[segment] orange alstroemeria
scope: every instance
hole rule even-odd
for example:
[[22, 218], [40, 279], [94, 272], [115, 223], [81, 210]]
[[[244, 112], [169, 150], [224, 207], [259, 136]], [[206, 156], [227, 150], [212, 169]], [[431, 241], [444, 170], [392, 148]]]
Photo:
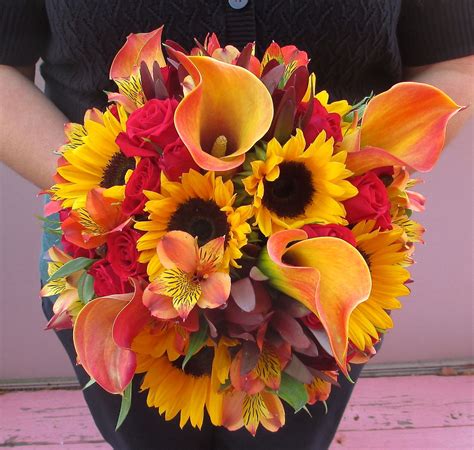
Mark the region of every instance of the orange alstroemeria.
[[356, 175], [378, 167], [391, 166], [405, 166], [412, 170], [423, 172], [430, 171], [438, 159], [444, 145], [447, 123], [462, 107], [458, 106], [453, 100], [442, 91], [430, 85], [412, 82], [398, 83], [390, 89], [376, 96], [370, 100], [365, 110], [360, 128], [345, 137], [342, 148], [349, 152], [346, 164]]
[[61, 224], [65, 238], [70, 242], [82, 248], [90, 249], [95, 248], [105, 243], [109, 234], [113, 232], [122, 230], [130, 221], [130, 218], [122, 213], [121, 203], [114, 199], [103, 196], [103, 189], [95, 188], [88, 193], [87, 195], [85, 208], [81, 208], [71, 211], [69, 217]]
[[225, 63], [209, 57], [201, 56], [188, 56], [168, 48], [169, 53], [188, 71], [194, 83], [194, 87], [179, 104], [175, 114], [175, 125], [179, 135], [197, 164], [205, 170], [226, 171], [240, 166], [245, 161], [245, 153], [260, 139], [264, 136], [271, 124], [273, 116], [273, 104], [271, 96], [264, 84], [252, 73], [241, 67]]
[[281, 428], [285, 423], [285, 413], [283, 405], [278, 395], [270, 392], [264, 391], [251, 395], [241, 391], [234, 391], [223, 396], [222, 425], [231, 431], [238, 430], [244, 426], [254, 437], [260, 424], [269, 431], [274, 432]]
[[268, 282], [275, 288], [299, 301], [317, 316], [325, 329], [335, 359], [342, 371], [347, 375], [346, 359], [347, 355], [349, 317], [356, 306], [368, 298], [371, 290], [371, 278], [369, 269], [362, 255], [351, 245], [341, 239], [330, 237], [320, 237], [308, 239], [305, 230], [285, 230], [276, 233], [269, 238], [266, 249], [262, 251], [258, 267], [269, 278]]
[[171, 231], [164, 236], [157, 245], [157, 253], [163, 269], [158, 278], [147, 287], [144, 297], [144, 303], [155, 317], [162, 319], [170, 319], [180, 316], [184, 321], [196, 304], [201, 308], [215, 308], [224, 304], [230, 296], [231, 279], [229, 273], [220, 271], [224, 254], [225, 237], [214, 239], [200, 248], [194, 236], [182, 231]]
[[[47, 282], [42, 288], [39, 295], [43, 297], [58, 295], [52, 307], [54, 314], [46, 326], [46, 329], [53, 329], [57, 331], [72, 328], [75, 318], [84, 305], [79, 296], [77, 287], [80, 277], [85, 271], [81, 270], [66, 277], [61, 277]], [[73, 259], [70, 255], [68, 255], [58, 248], [54, 246], [47, 251], [50, 261], [48, 264], [48, 274], [50, 277], [64, 265]]]

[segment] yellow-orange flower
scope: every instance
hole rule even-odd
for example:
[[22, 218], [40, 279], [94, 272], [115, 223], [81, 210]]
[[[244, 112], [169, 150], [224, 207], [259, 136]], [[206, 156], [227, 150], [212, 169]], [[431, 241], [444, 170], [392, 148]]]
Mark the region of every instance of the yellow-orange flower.
[[95, 109], [87, 111], [84, 120], [84, 126], [73, 124], [66, 128], [66, 133], [69, 142], [62, 149], [62, 161], [57, 169], [56, 184], [50, 189], [54, 200], [60, 200], [63, 207], [76, 209], [85, 207], [87, 193], [91, 190], [98, 187], [105, 188], [104, 195], [122, 200], [123, 199], [126, 180], [130, 175], [136, 164], [135, 158], [128, 158], [120, 150], [115, 141], [120, 132], [125, 131], [127, 116], [120, 104], [117, 108], [118, 118], [108, 109], [103, 113]]
[[160, 239], [168, 232], [174, 230], [184, 231], [198, 238], [198, 243], [202, 246], [213, 239], [224, 236], [226, 241], [222, 267], [238, 266], [238, 260], [242, 255], [241, 248], [247, 244], [247, 236], [250, 232], [251, 228], [247, 221], [251, 216], [251, 206], [234, 207], [235, 196], [233, 183], [229, 180], [224, 182], [222, 178], [211, 172], [202, 175], [192, 169], [189, 173], [183, 174], [180, 182], [171, 182], [162, 173], [161, 193], [147, 192], [149, 200], [146, 205], [146, 210], [149, 214], [149, 221], [137, 222], [136, 228], [147, 232], [138, 240], [138, 250], [141, 252], [139, 262], [148, 263], [147, 270], [150, 280], [154, 280], [158, 275], [162, 267], [156, 251], [156, 247]]
[[352, 230], [356, 238], [358, 250], [362, 253], [368, 265], [372, 280], [372, 288], [368, 299], [357, 306], [350, 316], [349, 327], [349, 338], [356, 347], [363, 351], [372, 347], [374, 341], [380, 339], [380, 334], [393, 327], [393, 321], [386, 311], [400, 308], [401, 304], [396, 297], [408, 295], [410, 291], [405, 283], [409, 280], [410, 274], [405, 267], [411, 263], [409, 256], [410, 250], [406, 247], [403, 237], [403, 229], [399, 228], [382, 232], [375, 228], [375, 221], [368, 221], [357, 224]]
[[326, 132], [321, 132], [313, 143], [307, 147], [302, 131], [297, 129], [296, 135], [291, 137], [283, 146], [274, 138], [267, 144], [265, 161], [256, 160], [251, 163], [253, 174], [243, 180], [247, 193], [252, 196], [255, 220], [263, 234], [267, 236], [284, 229], [299, 228], [306, 223], [327, 223], [346, 224], [344, 207], [341, 202], [356, 195], [358, 190], [346, 179], [352, 174], [345, 166], [346, 152], [334, 154], [333, 139], [326, 140]]

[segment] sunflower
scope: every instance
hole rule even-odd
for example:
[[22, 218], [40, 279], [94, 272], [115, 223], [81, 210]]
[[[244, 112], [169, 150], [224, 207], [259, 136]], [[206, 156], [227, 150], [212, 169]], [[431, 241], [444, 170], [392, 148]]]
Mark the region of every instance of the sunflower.
[[[149, 407], [156, 407], [160, 414], [164, 414], [165, 420], [171, 420], [180, 412], [180, 425], [181, 429], [189, 420], [193, 427], [201, 429], [206, 409], [213, 425], [218, 426], [222, 425], [222, 406], [224, 394], [220, 389], [221, 381], [228, 378], [230, 359], [228, 347], [236, 344], [232, 341], [223, 337], [217, 345], [211, 343], [202, 347], [187, 363], [182, 369], [183, 355], [172, 361], [165, 356], [158, 357], [154, 345], [145, 346], [146, 339], [142, 337], [138, 343], [134, 342], [131, 349], [137, 354], [137, 373], [145, 373], [141, 389], [148, 390], [147, 403]], [[150, 339], [150, 344], [157, 339]]]
[[161, 193], [147, 192], [149, 200], [146, 204], [146, 210], [149, 214], [149, 220], [136, 223], [136, 228], [147, 232], [139, 239], [137, 247], [140, 252], [139, 262], [148, 263], [147, 271], [151, 281], [158, 276], [161, 266], [156, 250], [157, 243], [167, 232], [175, 230], [185, 231], [198, 239], [198, 245], [202, 246], [214, 239], [225, 236], [225, 248], [223, 262], [223, 268], [228, 268], [229, 264], [235, 267], [239, 267], [237, 260], [242, 257], [241, 248], [247, 244], [247, 235], [251, 232], [251, 228], [247, 221], [251, 216], [253, 209], [249, 206], [242, 206], [237, 208], [233, 206], [235, 199], [233, 182], [229, 180], [224, 182], [220, 176], [216, 177], [213, 172], [208, 172], [204, 175], [193, 170], [183, 175], [180, 182], [171, 182], [162, 173]]
[[352, 174], [345, 166], [346, 152], [333, 153], [333, 139], [326, 140], [325, 131], [321, 132], [316, 139], [307, 149], [302, 130], [297, 129], [296, 133], [283, 146], [274, 138], [267, 144], [265, 161], [253, 161], [251, 165], [253, 174], [242, 180], [247, 193], [253, 197], [253, 204], [256, 223], [264, 235], [268, 236], [283, 229], [298, 228], [307, 223], [327, 223], [346, 224], [344, 207], [341, 202], [356, 195], [358, 190], [347, 180]]
[[121, 199], [123, 198], [126, 178], [130, 175], [136, 164], [135, 158], [128, 158], [120, 150], [115, 141], [120, 132], [125, 131], [127, 116], [120, 104], [117, 108], [117, 117], [109, 108], [103, 113], [94, 109], [87, 112], [85, 116], [84, 126], [73, 124], [65, 129], [68, 142], [61, 150], [62, 159], [57, 169], [56, 184], [50, 189], [54, 199], [62, 201], [63, 207], [77, 209], [85, 206], [86, 196], [91, 189], [99, 187], [105, 188], [106, 196]]
[[386, 310], [400, 309], [401, 304], [397, 297], [408, 295], [410, 291], [405, 284], [411, 276], [406, 268], [412, 262], [409, 256], [410, 251], [405, 244], [403, 237], [403, 230], [399, 228], [382, 232], [375, 228], [375, 221], [365, 221], [357, 224], [352, 231], [356, 238], [357, 247], [364, 257], [368, 265], [372, 279], [372, 288], [369, 298], [364, 302], [358, 305], [351, 315], [349, 323], [349, 338], [357, 348], [363, 351], [368, 348], [372, 347], [374, 341], [378, 340], [380, 333], [384, 333], [388, 329], [392, 328], [393, 322]]

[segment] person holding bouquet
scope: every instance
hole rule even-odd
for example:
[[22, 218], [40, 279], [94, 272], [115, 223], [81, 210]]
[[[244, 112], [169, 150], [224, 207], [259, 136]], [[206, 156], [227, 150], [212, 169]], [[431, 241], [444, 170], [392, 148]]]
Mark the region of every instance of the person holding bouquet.
[[[224, 42], [241, 50], [247, 43], [255, 41], [257, 56], [261, 56], [272, 41], [285, 45], [293, 44], [310, 56], [309, 68], [318, 74], [318, 89], [327, 89], [335, 100], [345, 98], [355, 103], [374, 92], [378, 93], [404, 79], [430, 83], [446, 91], [454, 100], [464, 104], [472, 102], [472, 91], [467, 93], [463, 87], [472, 82], [473, 43], [472, 4], [469, 0], [460, 0], [455, 5], [439, 0], [429, 2], [385, 1], [381, 2], [327, 1], [277, 2], [248, 0], [210, 1], [145, 1], [138, 3], [104, 1], [85, 0], [81, 2], [45, 0], [3, 0], [0, 21], [0, 80], [3, 87], [3, 99], [0, 109], [0, 143], [2, 161], [42, 189], [47, 188], [56, 169], [56, 156], [50, 151], [64, 144], [64, 122], [79, 122], [88, 108], [104, 108], [108, 102], [105, 92], [115, 90], [109, 79], [108, 71], [114, 57], [130, 33], [148, 32], [164, 24], [166, 36], [189, 50], [195, 46], [194, 38], [203, 43], [208, 34], [214, 32]], [[191, 448], [202, 449], [281, 448], [318, 449], [327, 448], [333, 438], [354, 386], [343, 376], [339, 376], [340, 389], [335, 389], [327, 403], [327, 414], [320, 403], [309, 407], [312, 416], [288, 412], [286, 426], [276, 434], [261, 430], [255, 438], [244, 431], [230, 432], [222, 428], [214, 428], [205, 420], [201, 430], [187, 427], [180, 429], [177, 418], [166, 423], [154, 409], [146, 407], [146, 395], [139, 392], [135, 382], [131, 411], [120, 429], [114, 430], [121, 401], [94, 384], [83, 391], [96, 424], [107, 442], [117, 449]], [[360, 192], [358, 199], [345, 199], [350, 224], [371, 213], [381, 228], [387, 225], [387, 214], [381, 194], [380, 178], [363, 175], [352, 180]], [[120, 254], [93, 267], [96, 295], [107, 295], [121, 283], [117, 272], [139, 275], [145, 268], [139, 264], [119, 264]], [[89, 377], [80, 366], [75, 365], [76, 355], [70, 331], [59, 331], [58, 335], [73, 363], [81, 386], [88, 384]], [[193, 166], [185, 150], [173, 142], [168, 152], [176, 156], [167, 167], [169, 179], [182, 165]], [[132, 230], [118, 237], [113, 245], [127, 252], [124, 262], [133, 260], [137, 234]], [[43, 60], [41, 71], [46, 83], [45, 95], [33, 86], [35, 65], [39, 58]], [[160, 136], [174, 133], [166, 127], [169, 110], [165, 108], [153, 112], [159, 116]], [[136, 152], [138, 147], [128, 131], [120, 148], [124, 151]], [[466, 114], [452, 121], [449, 136], [455, 134], [467, 118]], [[127, 206], [131, 212], [140, 209], [140, 198], [129, 195]], [[42, 307], [48, 319], [53, 317], [52, 302], [45, 296]], [[142, 170], [150, 183], [158, 169], [151, 164]], [[349, 377], [356, 382], [363, 365], [354, 365]], [[305, 132], [309, 136], [320, 125], [310, 121]], [[79, 256], [89, 257], [86, 250], [68, 248]], [[325, 132], [332, 131], [329, 118]]]

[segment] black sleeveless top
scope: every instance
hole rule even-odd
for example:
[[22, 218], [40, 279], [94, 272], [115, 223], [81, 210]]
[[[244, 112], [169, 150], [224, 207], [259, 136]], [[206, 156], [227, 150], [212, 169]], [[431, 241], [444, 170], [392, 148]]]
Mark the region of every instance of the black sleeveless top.
[[[343, 97], [355, 102], [368, 94], [386, 89], [402, 79], [402, 67], [427, 64], [468, 55], [474, 52], [474, 0], [247, 0], [78, 0], [0, 0], [0, 63], [18, 66], [34, 64], [41, 56], [43, 60], [42, 73], [46, 83], [46, 94], [71, 120], [80, 121], [86, 108], [106, 105], [105, 91], [113, 88], [108, 78], [108, 71], [113, 58], [129, 33], [146, 32], [165, 24], [165, 38], [172, 39], [191, 49], [194, 36], [202, 41], [208, 32], [216, 32], [222, 44], [232, 44], [240, 48], [247, 42], [256, 41], [259, 56], [273, 40], [282, 45], [294, 44], [311, 56], [310, 69], [316, 72], [318, 89], [328, 89], [334, 99]], [[236, 4], [245, 5], [242, 9], [235, 9]]]

